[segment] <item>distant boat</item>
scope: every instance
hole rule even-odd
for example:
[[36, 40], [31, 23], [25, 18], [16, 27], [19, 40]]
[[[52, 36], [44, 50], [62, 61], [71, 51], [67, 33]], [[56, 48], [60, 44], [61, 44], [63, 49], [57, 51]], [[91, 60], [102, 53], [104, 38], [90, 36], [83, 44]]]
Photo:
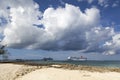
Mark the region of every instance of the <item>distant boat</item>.
[[40, 59], [43, 61], [52, 61], [54, 59], [52, 58], [48, 57], [50, 58], [46, 58]]
[[86, 61], [87, 59], [88, 58], [83, 56], [77, 57], [72, 57], [70, 56], [66, 59], [73, 61]]

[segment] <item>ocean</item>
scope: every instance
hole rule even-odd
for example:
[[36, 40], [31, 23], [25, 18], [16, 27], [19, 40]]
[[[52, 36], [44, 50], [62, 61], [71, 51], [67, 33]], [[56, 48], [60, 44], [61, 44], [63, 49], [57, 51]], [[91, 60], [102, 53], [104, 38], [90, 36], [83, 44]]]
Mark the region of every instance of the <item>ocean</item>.
[[95, 60], [91, 61], [93, 60], [88, 61], [90, 60], [84, 61], [66, 61], [68, 60], [64, 61], [57, 61], [59, 60], [53, 61], [47, 61], [35, 60], [31, 60], [26, 62], [41, 64], [55, 64], [53, 63], [58, 64], [71, 64], [78, 65], [91, 66], [105, 67], [118, 68], [120, 68], [120, 61], [93, 61]]

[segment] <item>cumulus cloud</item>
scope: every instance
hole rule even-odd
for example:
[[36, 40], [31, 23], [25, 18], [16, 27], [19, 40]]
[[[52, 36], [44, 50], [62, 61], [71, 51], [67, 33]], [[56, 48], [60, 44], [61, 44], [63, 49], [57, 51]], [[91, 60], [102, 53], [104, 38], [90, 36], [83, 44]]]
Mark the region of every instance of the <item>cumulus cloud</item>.
[[[89, 52], [104, 52], [106, 49], [103, 48], [104, 43], [106, 43], [106, 41], [111, 40], [113, 35], [114, 35], [114, 31], [113, 28], [105, 27], [107, 28], [96, 27], [94, 28], [89, 32], [87, 32], [87, 38], [89, 45], [90, 46], [88, 46], [86, 51]], [[108, 33], [109, 33], [109, 34], [108, 35]], [[91, 37], [91, 35], [92, 35], [92, 36]]]
[[[53, 36], [53, 40], [49, 43], [46, 44], [46, 42], [43, 46], [45, 45], [45, 47], [42, 48], [51, 49], [52, 46], [53, 49], [68, 50], [79, 50], [84, 49], [87, 45], [86, 40], [86, 36], [85, 38], [86, 33], [84, 33], [93, 27], [94, 24], [94, 26], [98, 24], [99, 19], [100, 15], [99, 14], [99, 10], [95, 8], [87, 9], [84, 14], [79, 8], [72, 5], [66, 4], [65, 8], [61, 8], [61, 7], [57, 9], [51, 8], [46, 9], [43, 15], [43, 19], [42, 22], [45, 27], [45, 31], [46, 30], [52, 34]], [[47, 44], [49, 46], [46, 46]]]
[[[115, 37], [117, 36], [113, 28], [107, 27], [103, 27], [99, 25], [100, 19], [100, 13], [99, 9], [95, 8], [95, 7], [87, 9], [84, 12], [80, 10], [80, 8], [76, 6], [68, 4], [65, 4], [65, 7], [59, 7], [55, 9], [51, 7], [47, 8], [43, 13], [39, 10], [39, 5], [33, 1], [31, 0], [28, 3], [27, 0], [14, 0], [16, 1], [11, 0], [11, 2], [8, 0], [2, 0], [1, 7], [0, 11], [1, 11], [0, 17], [4, 17], [4, 18], [7, 22], [1, 32], [1, 33], [4, 37], [2, 40], [2, 44], [6, 44], [9, 46], [7, 47], [16, 48], [21, 48], [34, 49], [53, 50], [81, 50], [85, 52], [101, 52], [105, 54], [108, 52], [111, 54], [118, 52], [118, 50], [116, 47], [120, 46], [116, 44], [120, 41]], [[111, 44], [115, 44], [112, 47]], [[19, 2], [19, 4], [15, 4]]]
[[120, 47], [119, 49], [120, 43], [120, 34], [114, 34], [116, 35], [112, 36], [112, 39], [106, 42], [103, 46], [103, 47], [106, 51], [105, 50], [103, 54], [109, 55], [108, 54], [114, 55], [112, 54], [120, 53]]

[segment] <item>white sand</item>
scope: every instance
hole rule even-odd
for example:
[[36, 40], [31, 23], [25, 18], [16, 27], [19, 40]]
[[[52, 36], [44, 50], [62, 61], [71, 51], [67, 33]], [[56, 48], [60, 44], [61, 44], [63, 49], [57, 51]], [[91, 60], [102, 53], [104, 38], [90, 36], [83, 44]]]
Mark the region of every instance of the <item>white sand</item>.
[[[58, 68], [49, 68], [35, 69], [37, 70], [33, 69], [34, 68], [36, 67], [27, 66], [27, 67], [22, 65], [8, 64], [0, 64], [0, 80], [120, 80], [120, 73], [114, 72], [106, 72], [102, 73], [98, 72], [91, 72], [83, 70], [70, 70]], [[21, 73], [25, 73], [25, 75], [21, 76], [18, 77], [17, 75]], [[26, 73], [25, 71], [29, 71], [29, 72], [30, 73]], [[30, 71], [28, 70], [32, 70], [31, 71]], [[36, 71], [32, 71], [34, 70], [35, 70]]]
[[27, 66], [23, 65], [11, 64], [0, 64], [0, 80], [14, 80], [18, 77], [26, 74], [32, 71], [37, 70], [35, 69], [39, 67], [34, 66]]
[[85, 71], [81, 70], [82, 71], [76, 70], [67, 70], [63, 69], [51, 68], [45, 68], [37, 70], [25, 75], [26, 76], [23, 76], [17, 79], [18, 80], [120, 80], [120, 73], [114, 72], [108, 72], [104, 73], [94, 72]]
[[22, 68], [22, 65], [8, 64], [0, 64], [0, 80], [13, 80], [14, 79], [16, 75], [15, 75], [17, 71], [21, 68]]

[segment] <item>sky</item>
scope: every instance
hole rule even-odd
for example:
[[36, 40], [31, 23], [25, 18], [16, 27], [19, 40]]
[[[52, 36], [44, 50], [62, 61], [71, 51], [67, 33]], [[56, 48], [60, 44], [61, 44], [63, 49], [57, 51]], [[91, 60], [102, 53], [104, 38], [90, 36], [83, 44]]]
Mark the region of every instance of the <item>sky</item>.
[[1, 42], [0, 45], [7, 45], [7, 49], [10, 54], [9, 53], [9, 58], [12, 59], [40, 59], [44, 57], [51, 57], [57, 60], [62, 60], [67, 59], [68, 56], [86, 56], [88, 59], [93, 60], [120, 60], [120, 27], [120, 1], [118, 0], [0, 0], [0, 38]]

